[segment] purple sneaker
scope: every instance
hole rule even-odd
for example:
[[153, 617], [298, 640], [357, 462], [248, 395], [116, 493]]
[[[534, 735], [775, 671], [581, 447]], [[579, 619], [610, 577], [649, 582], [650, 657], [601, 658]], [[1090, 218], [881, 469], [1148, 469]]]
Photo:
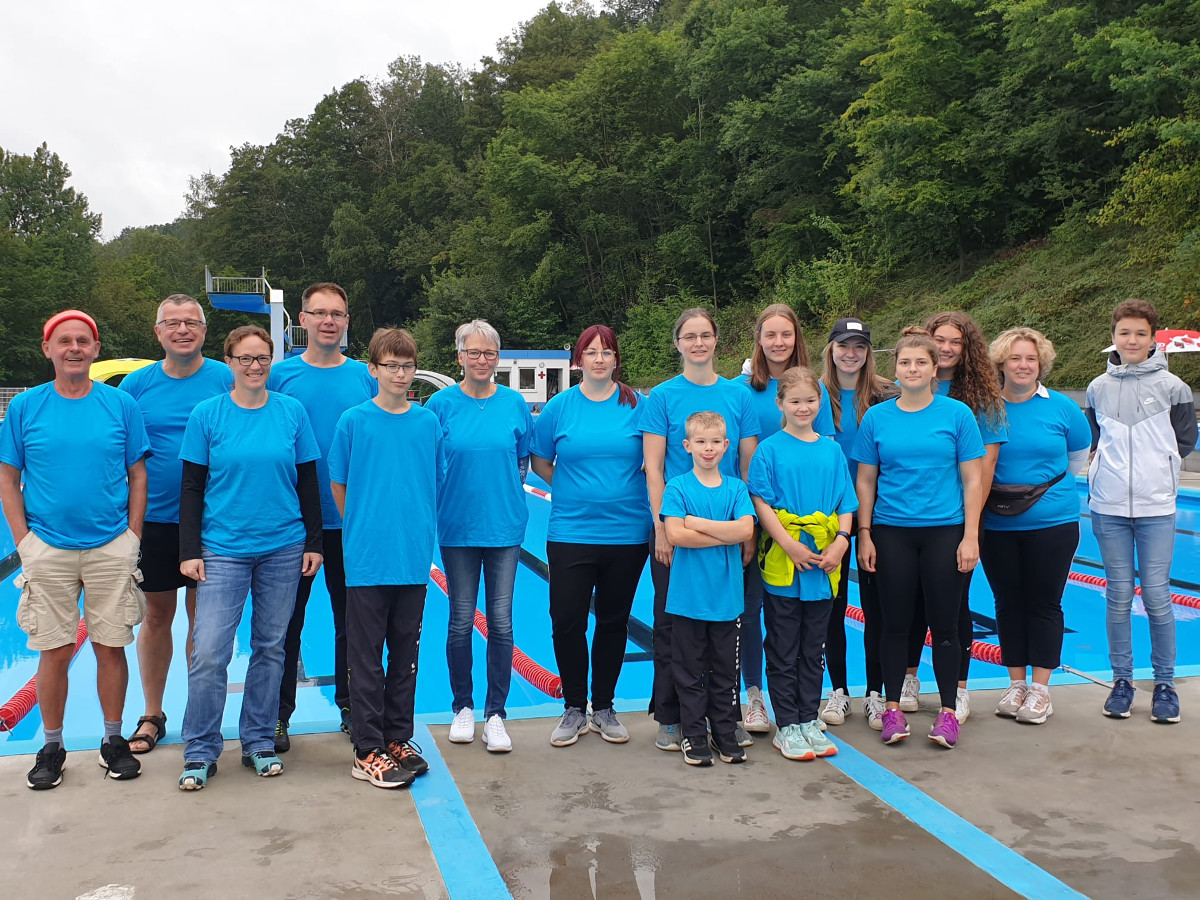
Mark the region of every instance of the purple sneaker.
[[910, 733], [907, 721], [903, 712], [898, 709], [887, 709], [883, 714], [881, 740], [886, 744], [893, 744], [908, 737]]
[[942, 710], [938, 714], [929, 735], [930, 740], [948, 749], [953, 749], [957, 742], [960, 731], [960, 725], [954, 713]]

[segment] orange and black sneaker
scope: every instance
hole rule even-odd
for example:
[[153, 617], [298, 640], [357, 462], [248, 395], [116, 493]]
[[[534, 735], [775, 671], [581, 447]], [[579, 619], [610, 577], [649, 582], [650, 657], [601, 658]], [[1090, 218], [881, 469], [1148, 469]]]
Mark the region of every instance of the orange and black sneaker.
[[387, 751], [395, 763], [410, 773], [415, 777], [426, 773], [429, 769], [428, 763], [420, 756], [421, 748], [411, 741], [394, 741], [388, 742]]
[[397, 765], [388, 753], [381, 748], [368, 751], [365, 757], [356, 751], [351, 775], [356, 779], [370, 782], [374, 786], [382, 788], [395, 788], [407, 786], [415, 779], [415, 775]]

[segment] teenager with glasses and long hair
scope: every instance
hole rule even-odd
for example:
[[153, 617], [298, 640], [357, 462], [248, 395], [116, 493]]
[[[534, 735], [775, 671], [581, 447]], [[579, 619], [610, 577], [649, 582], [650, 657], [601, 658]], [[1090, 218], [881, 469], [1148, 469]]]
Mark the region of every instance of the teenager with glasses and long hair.
[[[654, 585], [654, 682], [651, 709], [659, 726], [655, 746], [668, 751], [680, 751], [680, 706], [672, 674], [672, 621], [665, 609], [673, 550], [660, 515], [664, 488], [669, 480], [692, 470], [692, 460], [684, 446], [687, 418], [695, 412], [711, 411], [723, 416], [731, 451], [721, 459], [720, 468], [724, 474], [744, 480], [761, 430], [749, 393], [743, 387], [718, 375], [714, 369], [718, 331], [713, 315], [703, 308], [690, 308], [678, 316], [673, 331], [674, 346], [682, 358], [683, 373], [656, 386], [648, 395], [640, 421], [651, 518], [653, 522], [651, 569]], [[743, 565], [753, 553], [753, 541], [748, 541], [743, 551]], [[742, 732], [739, 743], [749, 740]]]
[[[856, 481], [858, 466], [851, 454], [863, 415], [874, 405], [897, 396], [899, 391], [894, 384], [876, 373], [869, 326], [858, 318], [844, 318], [835, 323], [824, 351], [821, 382], [828, 395], [831, 417], [835, 424], [834, 439], [843, 452], [852, 484]], [[848, 551], [842, 559], [838, 591], [833, 602], [825, 644], [825, 661], [831, 688], [820, 718], [828, 725], [841, 725], [851, 712], [846, 657], [847, 641], [845, 623], [852, 554]], [[882, 669], [880, 659], [881, 622], [876, 574], [859, 570], [858, 576], [859, 601], [864, 620], [863, 638], [866, 684], [863, 711], [871, 728], [881, 731], [884, 708]], [[850, 533], [854, 535], [857, 522], [856, 515]]]
[[982, 503], [980, 461], [985, 452], [974, 415], [964, 404], [932, 392], [938, 358], [936, 345], [925, 329], [907, 328], [895, 348], [900, 397], [871, 407], [861, 421], [852, 456], [857, 463], [859, 570], [877, 574], [883, 629], [881, 656], [887, 704], [880, 738], [889, 745], [908, 737], [910, 728], [900, 705], [909, 631], [917, 608], [922, 606], [933, 637], [933, 662], [941, 703], [929, 738], [947, 749], [957, 745], [960, 724], [955, 713], [959, 660], [958, 611], [964, 577], [978, 562], [978, 528]]
[[[550, 398], [535, 423], [530, 467], [553, 488], [546, 547], [549, 567], [549, 604], [555, 655], [563, 687], [564, 712], [549, 740], [554, 747], [569, 746], [590, 729], [610, 743], [626, 743], [630, 735], [613, 710], [613, 699], [625, 654], [628, 621], [636, 588], [649, 551], [650, 520], [640, 420], [646, 401], [621, 381], [621, 358], [616, 336], [609, 327], [597, 324], [584, 329], [575, 345], [572, 362], [583, 374], [579, 384]], [[590, 608], [596, 618], [589, 658], [587, 633]], [[591, 676], [591, 720], [587, 716], [589, 663]]]

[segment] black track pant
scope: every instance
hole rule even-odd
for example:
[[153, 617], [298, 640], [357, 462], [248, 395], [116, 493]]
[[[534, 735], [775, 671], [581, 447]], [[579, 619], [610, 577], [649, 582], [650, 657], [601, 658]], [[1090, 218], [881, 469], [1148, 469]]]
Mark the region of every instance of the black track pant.
[[1040, 529], [1013, 531], [987, 530], [987, 552], [981, 560], [995, 598], [996, 620], [1004, 666], [1009, 667], [1035, 667], [1053, 669], [1060, 665], [1064, 623], [1061, 601], [1073, 557], [1079, 542], [1079, 525], [1075, 522]]
[[817, 720], [824, 672], [823, 661], [824, 647], [833, 600], [829, 599], [817, 601], [803, 601], [797, 598], [779, 596], [766, 591], [764, 595], [764, 612], [767, 630], [764, 645], [767, 669], [767, 684], [778, 728]]
[[[825, 645], [825, 659], [832, 687], [848, 691], [848, 678], [846, 658], [847, 648], [847, 628], [845, 621], [851, 565], [857, 546], [857, 536], [854, 547], [848, 548], [842, 562], [838, 595], [833, 599]], [[876, 574], [858, 570], [859, 599], [864, 618], [863, 641], [867, 692], [883, 693], [883, 677], [880, 656], [882, 625]]]
[[[346, 613], [346, 592], [341, 529], [328, 529], [323, 531], [323, 557], [322, 571], [331, 603], [334, 629], [334, 702], [340, 709], [350, 706], [347, 670], [347, 655], [345, 629]], [[296, 695], [302, 631], [304, 625], [306, 608], [315, 576], [304, 576], [299, 580], [295, 606], [285, 639], [285, 655], [280, 694], [279, 719], [288, 724], [296, 706]]]
[[[391, 741], [409, 741], [413, 735], [415, 695], [420, 639], [427, 584], [354, 587], [348, 589], [346, 624], [352, 728], [356, 749], [363, 752], [384, 747]], [[385, 643], [387, 655], [386, 672], [382, 661]]]
[[650, 711], [659, 724], [676, 724], [680, 722], [680, 705], [672, 669], [673, 651], [673, 625], [674, 617], [666, 612], [666, 601], [671, 569], [662, 564], [654, 557], [655, 541], [652, 531], [649, 549], [651, 574], [654, 588], [653, 627], [653, 681]]
[[957, 548], [963, 537], [963, 524], [925, 527], [898, 527], [878, 524], [872, 528], [883, 626], [881, 657], [888, 702], [899, 702], [908, 657], [908, 641], [916, 609], [923, 604], [933, 643], [933, 664], [942, 707], [954, 708], [960, 662], [959, 613], [964, 575], [957, 570]]
[[739, 649], [740, 618], [733, 621], [703, 621], [673, 614], [671, 671], [675, 682], [681, 717], [679, 721], [683, 736], [694, 739], [706, 736], [706, 718], [715, 734], [729, 734], [734, 732], [738, 721]]
[[549, 609], [552, 623], [554, 651], [563, 688], [564, 707], [586, 709], [588, 697], [589, 653], [587, 641], [588, 620], [594, 597], [595, 626], [590, 655], [592, 709], [599, 710], [611, 708], [626, 649], [628, 620], [635, 593], [648, 553], [648, 545], [600, 545], [547, 541], [547, 558], [549, 566]]

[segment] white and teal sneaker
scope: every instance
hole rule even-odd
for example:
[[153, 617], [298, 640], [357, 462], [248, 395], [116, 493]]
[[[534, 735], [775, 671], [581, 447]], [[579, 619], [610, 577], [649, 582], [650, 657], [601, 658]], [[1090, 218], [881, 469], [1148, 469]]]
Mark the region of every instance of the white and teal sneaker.
[[793, 760], [804, 761], [815, 759], [816, 754], [812, 747], [806, 739], [799, 724], [793, 724], [778, 728], [772, 742], [774, 747], [779, 750], [785, 758]]
[[804, 738], [812, 749], [816, 757], [830, 757], [837, 754], [837, 748], [821, 729], [818, 720], [813, 720], [799, 726]]

